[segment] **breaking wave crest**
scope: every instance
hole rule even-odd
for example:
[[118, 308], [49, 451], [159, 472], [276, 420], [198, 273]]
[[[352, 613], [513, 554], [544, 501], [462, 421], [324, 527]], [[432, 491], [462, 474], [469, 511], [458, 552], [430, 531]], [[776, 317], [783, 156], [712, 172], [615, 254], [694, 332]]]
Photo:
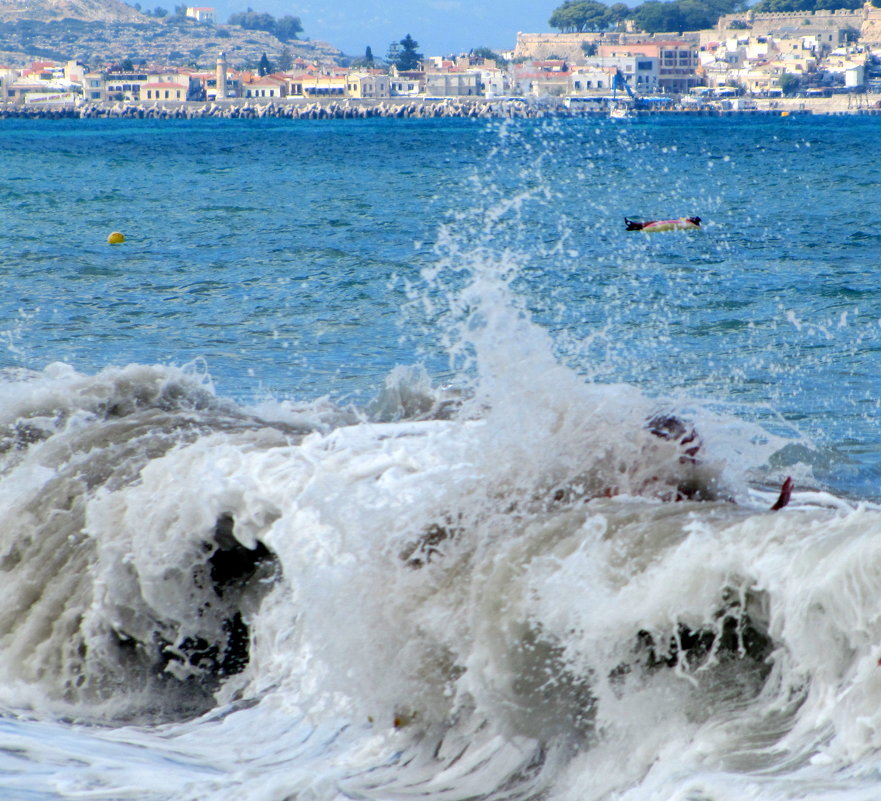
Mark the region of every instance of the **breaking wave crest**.
[[[523, 384], [516, 415], [530, 407], [530, 426], [515, 425], [505, 404], [433, 387], [419, 369], [396, 369], [369, 410], [344, 409], [323, 401], [298, 407], [280, 402], [248, 410], [216, 397], [204, 372], [132, 365], [84, 377], [63, 366], [4, 377], [1, 567], [6, 595], [0, 627], [2, 705], [7, 709], [104, 723], [178, 721], [238, 702], [296, 709], [313, 720], [342, 720], [398, 754], [381, 768], [356, 749], [339, 784], [354, 796], [433, 795], [454, 775], [457, 799], [471, 787], [496, 787], [487, 797], [529, 797], [553, 787], [560, 797], [596, 798], [643, 778], [657, 757], [675, 747], [724, 771], [765, 771], [810, 764], [820, 748], [839, 759], [876, 743], [874, 717], [852, 714], [879, 692], [875, 675], [881, 628], [874, 601], [881, 588], [881, 553], [873, 539], [879, 513], [805, 490], [782, 512], [768, 512], [776, 492], [749, 485], [748, 470], [736, 477], [714, 450], [715, 433], [725, 440], [725, 419], [702, 418], [699, 460], [691, 438], [657, 434], [658, 404], [629, 386], [600, 387], [551, 376]], [[635, 756], [613, 779], [601, 765], [623, 749]], [[765, 468], [770, 448], [755, 446], [751, 468]]]

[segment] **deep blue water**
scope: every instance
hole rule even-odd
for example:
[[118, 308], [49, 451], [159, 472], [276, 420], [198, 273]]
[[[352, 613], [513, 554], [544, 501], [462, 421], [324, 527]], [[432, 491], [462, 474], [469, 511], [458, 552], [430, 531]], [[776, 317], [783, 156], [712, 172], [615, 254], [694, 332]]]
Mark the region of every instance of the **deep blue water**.
[[[360, 404], [374, 395], [393, 366], [423, 361], [438, 382], [462, 381], [439, 341], [441, 304], [426, 309], [424, 299], [442, 300], [443, 287], [424, 287], [421, 271], [438, 263], [498, 264], [529, 312], [552, 333], [562, 358], [592, 381], [633, 382], [647, 391], [715, 406], [799, 440], [798, 458], [812, 463], [819, 480], [838, 492], [881, 498], [878, 355], [881, 344], [881, 209], [881, 140], [875, 118], [654, 118], [630, 124], [574, 119], [502, 123], [467, 120], [275, 121], [3, 121], [0, 125], [0, 188], [3, 228], [0, 366], [36, 368], [61, 360], [86, 373], [131, 362], [183, 364], [203, 358], [220, 394], [247, 401], [265, 395], [299, 400], [323, 395]], [[663, 218], [696, 214], [704, 218], [703, 232], [654, 235], [624, 233], [623, 215]], [[105, 237], [116, 229], [127, 236], [124, 245], [108, 246]]]

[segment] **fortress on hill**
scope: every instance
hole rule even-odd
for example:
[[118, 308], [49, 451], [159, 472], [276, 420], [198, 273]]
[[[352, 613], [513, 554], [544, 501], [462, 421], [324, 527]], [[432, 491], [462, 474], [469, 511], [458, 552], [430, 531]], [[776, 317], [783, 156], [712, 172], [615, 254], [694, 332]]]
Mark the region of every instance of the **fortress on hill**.
[[819, 29], [845, 29], [854, 31], [864, 43], [881, 43], [881, 8], [877, 8], [867, 2], [862, 8], [854, 10], [843, 9], [831, 10], [759, 13], [748, 10], [743, 12], [721, 16], [717, 24], [717, 31], [721, 37], [736, 30], [749, 30], [753, 36], [767, 35], [785, 29], [808, 35]]
[[714, 29], [700, 32], [670, 32], [651, 35], [627, 31], [568, 33], [518, 33], [513, 57], [517, 59], [542, 60], [555, 58], [573, 61], [583, 58], [584, 51], [582, 45], [586, 43], [605, 44], [624, 44], [647, 39], [658, 41], [669, 40], [706, 41], [723, 39], [748, 33], [753, 36], [763, 36], [783, 32], [793, 36], [808, 36], [823, 30], [835, 29], [852, 31], [864, 44], [881, 44], [881, 9], [867, 3], [857, 11], [847, 9], [794, 12], [757, 13], [750, 10], [722, 16]]

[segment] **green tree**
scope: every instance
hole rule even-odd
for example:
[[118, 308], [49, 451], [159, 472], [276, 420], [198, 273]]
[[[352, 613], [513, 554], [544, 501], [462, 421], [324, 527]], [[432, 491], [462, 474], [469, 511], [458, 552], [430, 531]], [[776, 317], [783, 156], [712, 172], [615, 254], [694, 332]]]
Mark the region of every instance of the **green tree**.
[[701, 30], [713, 27], [721, 14], [714, 10], [712, 4], [699, 0], [679, 0], [676, 4], [680, 17], [680, 27], [676, 30]]
[[[418, 44], [409, 33], [398, 43], [400, 47], [395, 62], [398, 69], [402, 71], [408, 71], [417, 69], [421, 60], [425, 57], [417, 51]], [[389, 52], [391, 53], [391, 47]]]
[[264, 52], [261, 57], [260, 61], [258, 65], [258, 73], [260, 76], [264, 76], [272, 72], [272, 66], [268, 59], [266, 53]]
[[779, 85], [784, 96], [793, 96], [799, 89], [801, 81], [799, 77], [791, 73], [784, 73], [780, 78]]
[[234, 14], [229, 17], [228, 24], [238, 26], [248, 30], [261, 30], [267, 32], [273, 32], [275, 27], [276, 21], [270, 14], [255, 12], [249, 9], [248, 11]]
[[648, 0], [635, 8], [632, 13], [632, 18], [636, 27], [648, 33], [666, 32], [684, 30], [681, 26], [681, 17], [675, 2], [660, 2], [660, 0]]
[[297, 40], [297, 34], [303, 31], [303, 29], [300, 18], [290, 15], [286, 15], [277, 20], [271, 32], [275, 34], [277, 38], [283, 41]]
[[293, 59], [292, 54], [289, 48], [284, 47], [279, 55], [277, 62], [278, 71], [285, 72], [291, 69], [293, 65]]
[[611, 21], [615, 27], [619, 26], [630, 16], [631, 8], [623, 2], [617, 2], [619, 3], [614, 3], [609, 7], [608, 12]]
[[603, 4], [594, 0], [566, 0], [563, 4], [554, 10], [549, 20], [549, 25], [563, 32], [579, 32], [604, 30], [614, 24], [608, 8]]
[[815, 0], [761, 0], [753, 6], [753, 11], [774, 13], [779, 12], [795, 12], [813, 11], [815, 7]]
[[507, 62], [501, 56], [490, 48], [486, 47], [479, 47], [470, 51], [470, 55], [475, 58], [495, 61], [497, 65], [504, 66]]
[[[648, 0], [633, 9], [630, 17], [638, 28], [649, 33], [701, 30], [713, 27], [722, 15], [742, 10], [745, 6], [743, 0], [673, 0], [673, 2], [662, 2], [658, 0]], [[794, 0], [766, 0], [770, 2], [791, 2]]]
[[354, 58], [351, 62], [350, 66], [360, 68], [370, 69], [376, 67], [376, 60], [373, 55], [371, 46], [367, 46], [363, 57]]

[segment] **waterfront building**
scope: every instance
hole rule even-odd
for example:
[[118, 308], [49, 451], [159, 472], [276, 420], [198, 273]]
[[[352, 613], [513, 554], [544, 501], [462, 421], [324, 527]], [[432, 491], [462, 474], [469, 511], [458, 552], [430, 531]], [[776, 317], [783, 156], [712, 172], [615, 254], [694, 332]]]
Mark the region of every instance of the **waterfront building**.
[[573, 68], [569, 78], [569, 88], [567, 93], [569, 96], [582, 97], [598, 94], [608, 95], [612, 89], [616, 68], [596, 65], [585, 65]]
[[698, 49], [696, 44], [682, 40], [670, 41], [650, 41], [623, 43], [613, 45], [601, 44], [597, 46], [597, 55], [601, 57], [632, 56], [636, 55], [658, 59], [658, 88], [662, 91], [674, 93], [686, 93], [701, 82], [695, 70], [699, 66]]
[[202, 86], [199, 76], [195, 73], [170, 71], [172, 72], [154, 73], [149, 74], [147, 82], [141, 87], [141, 99], [152, 100], [171, 100], [182, 101], [202, 98]]
[[287, 78], [282, 75], [270, 75], [260, 76], [248, 73], [241, 76], [242, 96], [246, 98], [254, 98], [277, 99], [287, 96]]
[[24, 103], [28, 94], [38, 94], [47, 91], [47, 82], [36, 79], [21, 77], [17, 77], [10, 81], [6, 84], [5, 93], [7, 100], [14, 103]]
[[511, 90], [511, 86], [508, 74], [505, 70], [500, 69], [496, 67], [485, 67], [477, 67], [475, 70], [479, 76], [481, 93], [486, 97], [501, 97], [509, 95]]
[[354, 98], [387, 98], [391, 96], [390, 81], [388, 74], [380, 70], [366, 70], [349, 73], [347, 77], [347, 96]]
[[343, 97], [346, 93], [347, 79], [345, 75], [308, 75], [302, 77], [301, 84], [301, 89], [303, 96], [311, 98], [332, 97]]
[[18, 71], [13, 68], [4, 66], [0, 66], [0, 102], [7, 103], [9, 99], [8, 94], [9, 87], [18, 75]]
[[516, 94], [538, 97], [549, 96], [563, 96], [569, 93], [572, 73], [565, 61], [556, 59], [527, 62], [514, 67], [512, 78]]
[[86, 100], [96, 102], [106, 99], [104, 76], [100, 73], [94, 72], [86, 72], [83, 77], [83, 98]]
[[617, 70], [622, 74], [633, 92], [642, 94], [658, 92], [660, 84], [660, 59], [654, 56], [633, 55], [596, 56], [588, 58], [585, 64], [572, 70], [580, 70], [586, 68], [598, 68], [604, 70], [609, 70], [614, 74]]
[[148, 82], [142, 88], [142, 95], [145, 100], [162, 100], [185, 101], [187, 98], [187, 88], [178, 83], [168, 82]]
[[454, 68], [445, 70], [425, 73], [425, 95], [432, 97], [450, 97], [477, 96], [481, 95], [480, 84], [480, 71], [465, 71]]
[[400, 71], [393, 65], [389, 72], [390, 86], [390, 91], [392, 96], [399, 96], [410, 97], [422, 94], [425, 84], [425, 73], [421, 71]]
[[285, 74], [287, 85], [287, 96], [292, 97], [301, 97], [304, 95], [303, 88], [303, 81], [310, 77], [310, 73], [297, 73], [295, 74], [287, 73]]
[[866, 59], [865, 54], [842, 54], [829, 57], [823, 61], [822, 72], [826, 82], [834, 86], [843, 87], [848, 90], [854, 90], [863, 89], [866, 83]]
[[141, 99], [141, 89], [149, 80], [148, 72], [140, 70], [111, 70], [100, 74], [103, 80], [102, 93], [101, 99], [114, 100], [137, 101]]
[[87, 66], [76, 60], [70, 60], [63, 66], [63, 77], [68, 83], [77, 85], [82, 87], [84, 79], [84, 75], [88, 72]]

